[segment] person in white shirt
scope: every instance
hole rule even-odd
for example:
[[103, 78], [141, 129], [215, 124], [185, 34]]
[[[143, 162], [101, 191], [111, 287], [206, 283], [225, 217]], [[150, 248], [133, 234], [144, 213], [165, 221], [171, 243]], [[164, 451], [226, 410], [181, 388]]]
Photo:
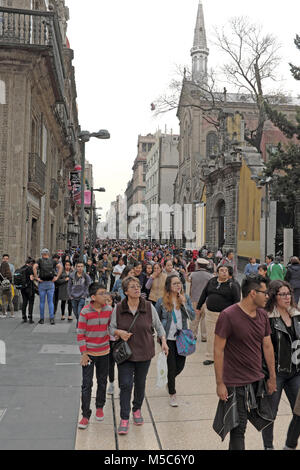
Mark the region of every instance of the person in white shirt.
[[120, 256], [118, 260], [118, 264], [113, 268], [113, 273], [112, 273], [115, 278], [115, 282], [119, 279], [122, 273], [126, 266], [125, 265], [124, 260], [122, 256]]

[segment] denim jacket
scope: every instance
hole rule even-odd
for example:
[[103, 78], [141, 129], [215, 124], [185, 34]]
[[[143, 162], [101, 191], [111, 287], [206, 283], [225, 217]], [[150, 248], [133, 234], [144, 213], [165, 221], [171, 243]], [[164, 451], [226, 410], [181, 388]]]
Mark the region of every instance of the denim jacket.
[[[169, 332], [172, 320], [172, 312], [168, 311], [164, 306], [162, 297], [156, 303], [155, 307], [158, 313], [161, 322], [164, 328], [166, 333], [166, 337], [168, 337]], [[192, 303], [189, 296], [186, 295], [186, 306], [181, 305], [182, 321], [182, 329], [188, 329], [188, 320], [195, 320], [195, 312], [193, 308]]]

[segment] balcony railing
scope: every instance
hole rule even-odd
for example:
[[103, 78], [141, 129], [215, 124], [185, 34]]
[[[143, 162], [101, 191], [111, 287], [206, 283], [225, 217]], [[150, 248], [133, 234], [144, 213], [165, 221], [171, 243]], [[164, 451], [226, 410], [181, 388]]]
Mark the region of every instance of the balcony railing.
[[12, 48], [16, 47], [25, 49], [48, 50], [53, 66], [54, 77], [57, 83], [58, 92], [56, 97], [58, 101], [62, 102], [64, 95], [64, 83], [65, 73], [63, 59], [63, 51], [61, 34], [57, 17], [54, 12], [46, 12], [8, 8], [0, 7], [0, 47], [6, 46]]
[[45, 193], [46, 166], [38, 154], [32, 153], [29, 154], [28, 175], [28, 189], [34, 194], [39, 197], [42, 197]]

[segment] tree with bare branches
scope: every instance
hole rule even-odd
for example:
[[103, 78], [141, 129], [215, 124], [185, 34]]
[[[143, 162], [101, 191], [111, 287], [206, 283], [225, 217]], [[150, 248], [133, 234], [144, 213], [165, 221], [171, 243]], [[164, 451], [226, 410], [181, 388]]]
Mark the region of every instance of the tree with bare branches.
[[265, 123], [268, 118], [266, 114], [264, 104], [268, 94], [266, 88], [271, 81], [276, 82], [278, 79], [277, 70], [281, 60], [279, 53], [281, 46], [278, 42], [275, 36], [263, 32], [262, 26], [251, 23], [249, 19], [244, 17], [235, 17], [230, 20], [228, 24], [221, 29], [216, 29], [216, 44], [220, 50], [224, 52], [226, 56], [226, 64], [221, 68], [230, 84], [236, 88], [238, 93], [249, 93], [257, 107], [258, 113], [258, 123], [256, 129], [249, 129], [244, 138], [260, 152], [263, 132]]
[[[261, 26], [251, 23], [248, 18], [242, 17], [231, 18], [227, 25], [216, 31], [215, 36], [215, 45], [224, 52], [225, 62], [222, 68], [222, 72], [225, 76], [227, 82], [233, 86], [236, 93], [247, 94], [251, 101], [257, 108], [258, 122], [254, 129], [246, 129], [245, 139], [261, 153], [261, 143], [265, 123], [268, 118], [266, 114], [264, 104], [266, 100], [276, 101], [277, 92], [271, 96], [265, 88], [265, 83], [277, 80], [276, 71], [281, 59], [279, 55], [280, 45], [275, 37], [269, 34], [264, 34]], [[182, 69], [178, 68], [179, 77], [172, 80], [168, 92], [158, 98], [151, 106], [157, 116], [179, 107], [191, 107], [203, 110], [203, 118], [217, 127], [219, 126], [219, 113], [223, 110], [226, 100], [227, 90], [221, 91], [221, 87], [216, 78], [219, 74], [215, 71], [210, 73], [206, 82], [201, 83], [192, 81], [191, 75], [186, 68]]]

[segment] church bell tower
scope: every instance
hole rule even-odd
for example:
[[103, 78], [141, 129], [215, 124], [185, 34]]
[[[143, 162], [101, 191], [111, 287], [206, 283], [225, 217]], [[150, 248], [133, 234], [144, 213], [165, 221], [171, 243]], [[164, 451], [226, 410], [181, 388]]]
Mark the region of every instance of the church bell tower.
[[196, 25], [194, 35], [194, 42], [193, 46], [191, 50], [192, 62], [192, 81], [199, 83], [207, 83], [207, 76], [208, 62], [209, 50], [207, 44], [205, 25], [204, 17], [203, 6], [202, 0], [199, 0]]

